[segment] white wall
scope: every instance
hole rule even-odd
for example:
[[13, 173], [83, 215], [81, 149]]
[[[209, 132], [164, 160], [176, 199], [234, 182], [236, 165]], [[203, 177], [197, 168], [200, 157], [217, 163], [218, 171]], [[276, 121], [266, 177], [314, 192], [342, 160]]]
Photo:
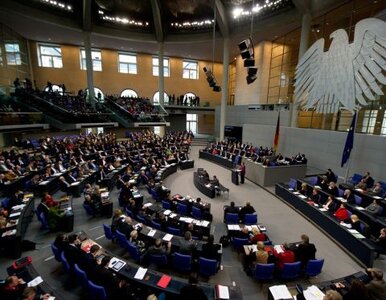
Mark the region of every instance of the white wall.
[[[326, 130], [306, 129], [285, 127], [281, 126], [280, 130], [279, 151], [287, 155], [295, 154], [299, 152], [305, 154], [308, 159], [308, 165], [324, 170], [331, 167], [338, 176], [344, 177], [346, 172], [346, 167], [340, 168], [341, 159], [347, 133]], [[386, 181], [386, 137], [373, 135], [359, 134], [355, 134], [354, 141], [354, 149], [351, 155], [351, 164], [349, 176], [355, 173], [362, 173], [369, 171], [376, 180], [381, 180]], [[273, 140], [276, 126], [272, 125], [266, 125], [244, 124], [243, 129], [243, 141], [247, 141], [257, 145], [269, 146], [273, 144]]]

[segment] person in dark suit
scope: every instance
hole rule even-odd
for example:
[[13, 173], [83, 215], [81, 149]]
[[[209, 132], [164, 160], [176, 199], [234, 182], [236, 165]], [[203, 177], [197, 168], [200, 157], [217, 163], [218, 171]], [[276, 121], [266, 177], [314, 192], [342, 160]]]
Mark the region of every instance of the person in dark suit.
[[339, 192], [338, 187], [337, 187], [335, 182], [331, 181], [328, 185], [327, 192], [328, 193], [334, 196], [334, 197], [338, 197], [339, 196]]
[[92, 280], [95, 284], [103, 286], [105, 289], [109, 299], [124, 299], [125, 293], [125, 289], [126, 283], [124, 280], [119, 280], [114, 273], [109, 270], [108, 267], [111, 257], [105, 256], [97, 267], [93, 275], [92, 276]]
[[83, 258], [83, 254], [81, 249], [80, 248], [80, 242], [78, 238], [78, 235], [74, 234], [71, 234], [68, 238], [68, 244], [65, 246], [64, 251], [65, 256], [69, 264], [72, 266], [76, 263], [78, 264]]
[[200, 256], [205, 258], [208, 259], [217, 260], [218, 256], [218, 245], [215, 245], [214, 242], [214, 237], [212, 234], [208, 237], [208, 241], [207, 243], [202, 245], [202, 251]]
[[186, 300], [207, 300], [207, 296], [205, 294], [203, 290], [198, 284], [198, 277], [196, 273], [191, 273], [189, 277], [189, 284], [183, 287], [180, 291], [180, 298]]
[[242, 207], [240, 211], [239, 216], [240, 220], [244, 220], [245, 215], [247, 214], [251, 214], [255, 213], [255, 209], [254, 208], [250, 203], [251, 202], [247, 202], [246, 205], [247, 206]]
[[315, 188], [314, 188], [311, 195], [310, 194], [309, 200], [317, 204], [320, 204], [321, 202], [321, 195], [320, 195], [318, 190]]
[[228, 213], [239, 213], [239, 208], [237, 207], [235, 207], [235, 203], [233, 200], [230, 204], [230, 206], [226, 207], [225, 210], [225, 214]]
[[325, 175], [327, 179], [327, 183], [334, 182], [336, 183], [336, 176], [332, 170], [330, 169], [328, 169]]
[[127, 239], [130, 239], [130, 235], [133, 230], [132, 221], [133, 220], [129, 217], [125, 217], [124, 221], [119, 223], [118, 228], [119, 231], [126, 236]]
[[245, 179], [246, 167], [244, 162], [242, 162], [240, 166], [240, 184], [244, 184]]
[[183, 254], [190, 255], [195, 251], [196, 247], [195, 243], [192, 239], [192, 235], [191, 232], [187, 231], [186, 233], [185, 231], [184, 239], [180, 239], [179, 242], [179, 252]]
[[369, 189], [373, 187], [374, 183], [374, 179], [370, 176], [370, 172], [366, 172], [364, 176], [362, 178], [366, 184], [366, 188]]
[[58, 234], [55, 239], [54, 244], [60, 251], [63, 251], [68, 244], [68, 240], [66, 235], [62, 233], [60, 234]]
[[83, 270], [89, 275], [94, 273], [96, 269], [97, 265], [97, 261], [96, 261], [95, 257], [100, 249], [100, 246], [95, 244], [90, 247], [89, 253], [83, 252], [82, 255], [83, 256], [79, 262], [79, 267]]
[[302, 263], [302, 267], [304, 268], [309, 260], [314, 260], [317, 249], [316, 251], [315, 245], [309, 242], [309, 238], [307, 235], [303, 234], [301, 236], [301, 243], [297, 245], [294, 249], [296, 260], [301, 262]]
[[355, 197], [350, 189], [347, 189], [344, 191], [343, 198], [346, 199], [348, 204], [355, 204]]

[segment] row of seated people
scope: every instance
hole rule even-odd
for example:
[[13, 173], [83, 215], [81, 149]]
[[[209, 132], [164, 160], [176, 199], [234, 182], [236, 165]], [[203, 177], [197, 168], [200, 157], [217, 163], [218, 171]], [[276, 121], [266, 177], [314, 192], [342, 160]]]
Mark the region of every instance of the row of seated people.
[[315, 245], [309, 242], [309, 237], [303, 233], [301, 236], [301, 242], [289, 244], [285, 243], [277, 246], [265, 245], [264, 241], [259, 241], [255, 242], [254, 236], [258, 235], [260, 238], [261, 233], [250, 235], [250, 245], [256, 244], [256, 247], [248, 247], [249, 250], [243, 251], [243, 262], [244, 270], [251, 275], [257, 264], [275, 264], [276, 270], [279, 276], [286, 263], [300, 262], [300, 269], [304, 271], [307, 265], [310, 260], [315, 260], [316, 249]]
[[299, 153], [291, 157], [292, 158], [285, 157], [280, 153], [276, 156], [272, 148], [264, 147], [255, 147], [251, 144], [241, 144], [240, 142], [234, 141], [228, 139], [228, 140], [210, 144], [203, 150], [215, 155], [220, 155], [227, 159], [231, 160], [237, 164], [241, 164], [241, 158], [244, 157], [251, 159], [252, 161], [261, 163], [266, 166], [290, 165], [303, 164], [307, 164], [307, 159], [304, 154]]
[[[386, 283], [383, 277], [383, 270], [376, 268], [367, 268], [366, 270], [367, 276], [364, 276], [359, 279], [353, 279], [349, 278], [341, 281], [337, 281], [333, 282], [329, 285], [324, 297], [323, 300], [380, 300], [386, 298]], [[304, 294], [299, 294], [297, 299], [305, 299]]]
[[[194, 236], [201, 234], [194, 228], [193, 224], [188, 224], [183, 232], [183, 238], [178, 239], [178, 246], [177, 244], [174, 250], [171, 243], [158, 239], [149, 238], [143, 235], [139, 236], [144, 224], [140, 223], [135, 224], [131, 217], [124, 215], [121, 210], [117, 209], [114, 213], [111, 225], [111, 230], [114, 234], [118, 232], [126, 236], [127, 240], [135, 245], [141, 255], [148, 253], [155, 254], [171, 254], [171, 250], [187, 255], [193, 255], [195, 258], [198, 254], [196, 251], [197, 239], [193, 239]], [[221, 260], [218, 253], [219, 245], [214, 244], [214, 235], [209, 235], [207, 239], [207, 243], [205, 243], [199, 253], [200, 256], [209, 259]], [[157, 229], [163, 232], [170, 232], [161, 228]], [[163, 220], [158, 220], [161, 225]]]
[[92, 281], [95, 284], [104, 287], [107, 294], [108, 299], [147, 299], [148, 295], [153, 295], [155, 291], [142, 290], [137, 287], [123, 278], [109, 270], [109, 264], [112, 257], [106, 256], [100, 254], [100, 246], [95, 244], [91, 246], [88, 252], [82, 248], [82, 242], [77, 234], [72, 234], [68, 236], [59, 233], [53, 244], [59, 253], [63, 253], [66, 260], [69, 264], [72, 271], [76, 268], [82, 270], [86, 273], [88, 280]]
[[157, 121], [161, 120], [161, 116], [158, 116], [159, 113], [156, 107], [151, 103], [149, 99], [145, 98], [137, 97], [121, 97], [117, 98], [110, 96], [105, 99], [118, 105], [122, 108], [131, 116], [133, 120], [146, 121], [146, 120]]
[[6, 278], [2, 284], [0, 284], [0, 298], [10, 300], [32, 300], [39, 299], [48, 300], [53, 298], [49, 293], [43, 293], [35, 287], [31, 286], [30, 288], [27, 284], [23, 279], [15, 275], [11, 275]]
[[[357, 202], [351, 190], [346, 189], [341, 197], [346, 202], [339, 201], [334, 198], [332, 191], [324, 201], [317, 187], [313, 189], [311, 194], [308, 193], [307, 184], [303, 183], [300, 190], [298, 192], [306, 197], [310, 204], [317, 205], [322, 209], [336, 217], [336, 218], [342, 225], [352, 229], [354, 229], [361, 233], [366, 237], [371, 238], [370, 235], [371, 230], [368, 224], [361, 220], [358, 216], [348, 209], [347, 204], [355, 205]], [[385, 239], [386, 229], [382, 228], [380, 231], [380, 235], [374, 238], [374, 240], [378, 254], [386, 254], [386, 237]], [[372, 203], [365, 207], [365, 211], [373, 216], [377, 216], [381, 214], [383, 209], [380, 203], [380, 199], [374, 199]], [[327, 190], [333, 191], [336, 187], [335, 183], [331, 181]]]
[[[177, 140], [173, 139], [174, 147], [170, 148], [169, 136], [162, 139], [150, 132], [144, 132], [131, 135], [130, 140], [123, 142], [118, 142], [113, 134], [78, 136], [72, 139], [66, 138], [59, 140], [49, 137], [45, 138], [40, 141], [41, 149], [30, 156], [28, 152], [14, 148], [10, 151], [3, 151], [0, 156], [0, 172], [2, 175], [0, 179], [0, 187], [8, 181], [10, 182], [17, 178], [16, 174], [18, 169], [24, 170], [23, 173], [39, 172], [43, 178], [34, 178], [33, 182], [38, 183], [57, 172], [61, 172], [65, 167], [82, 165], [82, 170], [76, 170], [76, 174], [88, 173], [90, 168], [93, 171], [100, 169], [98, 175], [100, 180], [106, 177], [107, 173], [113, 171], [119, 164], [122, 159], [128, 159], [137, 172], [144, 164], [149, 164], [161, 167], [165, 161], [165, 157], [176, 159], [183, 156], [179, 151], [189, 145], [189, 143], [185, 144], [181, 138], [185, 133], [177, 134]], [[107, 161], [107, 155], [115, 159], [112, 161]], [[87, 160], [87, 157], [93, 157], [93, 160]], [[74, 172], [70, 175], [74, 177]]]
[[[244, 223], [248, 224], [250, 223], [246, 218], [247, 215], [256, 215], [256, 211], [249, 201], [247, 202], [245, 206], [241, 207], [242, 206], [235, 206], [235, 202], [231, 200], [230, 206], [228, 206], [224, 207], [224, 218], [226, 223]], [[256, 220], [253, 224], [257, 223], [257, 218], [256, 216]]]
[[[371, 195], [375, 196], [384, 197], [386, 191], [384, 189], [385, 184], [381, 181], [376, 181], [371, 177], [370, 172], [367, 171], [363, 176], [358, 174], [354, 175], [351, 181], [352, 185], [347, 185], [352, 189], [359, 189]], [[329, 168], [326, 173], [322, 176], [318, 176], [317, 183], [323, 190], [331, 189], [335, 196], [338, 196], [338, 187], [335, 188], [338, 178], [338, 176]]]

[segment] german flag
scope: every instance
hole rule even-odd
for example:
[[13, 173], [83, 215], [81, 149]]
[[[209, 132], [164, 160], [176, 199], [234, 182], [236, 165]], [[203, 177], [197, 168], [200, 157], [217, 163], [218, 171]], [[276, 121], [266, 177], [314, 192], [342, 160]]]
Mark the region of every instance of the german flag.
[[279, 112], [277, 122], [275, 134], [274, 139], [273, 148], [275, 153], [277, 153], [277, 151], [279, 143], [280, 124], [280, 110]]

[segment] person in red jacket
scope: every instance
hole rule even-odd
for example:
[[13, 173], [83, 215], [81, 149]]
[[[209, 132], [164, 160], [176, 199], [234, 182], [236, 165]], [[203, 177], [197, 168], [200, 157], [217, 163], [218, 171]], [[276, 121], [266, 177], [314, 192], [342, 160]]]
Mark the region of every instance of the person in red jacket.
[[252, 234], [250, 238], [250, 242], [253, 244], [257, 243], [259, 241], [263, 241], [263, 242], [267, 240], [267, 236], [264, 233], [260, 232], [260, 230], [255, 227], [253, 227], [252, 230]]
[[348, 219], [349, 219], [349, 213], [347, 209], [346, 208], [344, 203], [342, 203], [338, 209], [334, 214], [335, 217], [340, 221], [344, 221]]
[[289, 247], [286, 243], [282, 245], [282, 250], [284, 251], [279, 253], [275, 250], [277, 249], [274, 249], [274, 255], [276, 258], [277, 259], [276, 264], [276, 268], [280, 270], [283, 269], [284, 265], [284, 263], [291, 263], [295, 262], [295, 255], [293, 251], [289, 249]]
[[59, 207], [60, 206], [60, 202], [54, 200], [51, 195], [48, 194], [48, 192], [44, 192], [43, 197], [43, 201], [46, 206], [50, 208], [53, 207], [57, 207], [55, 206]]

